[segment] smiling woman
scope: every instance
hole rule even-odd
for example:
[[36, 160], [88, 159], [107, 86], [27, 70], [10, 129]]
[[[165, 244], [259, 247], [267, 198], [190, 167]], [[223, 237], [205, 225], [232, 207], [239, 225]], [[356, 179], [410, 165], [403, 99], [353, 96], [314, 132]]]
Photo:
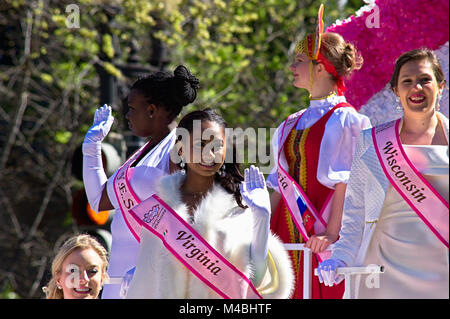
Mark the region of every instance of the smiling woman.
[[445, 78], [437, 58], [431, 50], [412, 50], [402, 55], [397, 61], [395, 69], [390, 83], [393, 91], [399, 98], [404, 111], [403, 124], [400, 134], [403, 144], [421, 145], [440, 144], [445, 145], [447, 141], [444, 136], [441, 125], [438, 125], [439, 121], [435, 113], [439, 111], [439, 102], [445, 83]]
[[[221, 184], [230, 194], [234, 194], [236, 201], [240, 207], [244, 207], [239, 189], [239, 185], [243, 181], [243, 177], [240, 171], [240, 166], [235, 157], [237, 153], [235, 148], [235, 144], [231, 143], [228, 150], [234, 157], [230, 163], [225, 164], [225, 160], [227, 152], [227, 147], [225, 137], [225, 132], [226, 124], [223, 118], [209, 108], [204, 110], [191, 112], [184, 117], [180, 122], [177, 129], [177, 141], [178, 153], [182, 159], [180, 166], [182, 169], [184, 164], [187, 174], [195, 173], [205, 177], [210, 176], [209, 186], [214, 180]], [[198, 179], [187, 178], [187, 181], [197, 181]]]
[[[157, 192], [130, 210], [132, 214], [142, 227], [140, 234], [140, 247], [134, 274], [126, 294], [126, 298], [197, 298], [202, 299], [221, 298], [289, 298], [293, 285], [293, 273], [288, 255], [280, 241], [269, 232], [270, 201], [263, 174], [255, 167], [245, 170], [245, 176], [241, 174], [234, 143], [225, 139], [226, 123], [222, 117], [209, 108], [187, 114], [180, 122], [177, 129], [177, 150], [183, 161], [180, 166], [184, 173], [178, 172], [162, 177], [155, 188]], [[232, 151], [233, 158], [224, 164], [227, 153]]]
[[107, 252], [103, 246], [95, 239], [88, 235], [78, 235], [69, 239], [64, 243], [55, 257], [52, 264], [52, 277], [47, 286], [43, 288], [47, 299], [97, 299], [104, 283], [108, 278], [106, 271], [108, 265]]
[[449, 298], [449, 261], [448, 257], [449, 237], [448, 211], [449, 185], [448, 181], [449, 167], [448, 142], [449, 126], [448, 118], [439, 112], [439, 97], [445, 85], [442, 69], [434, 53], [428, 49], [419, 49], [406, 52], [397, 59], [390, 87], [400, 99], [404, 112], [403, 117], [377, 126], [370, 130], [363, 131], [357, 144], [344, 205], [344, 213], [339, 240], [335, 243], [331, 258], [324, 261], [318, 267], [326, 285], [332, 285], [340, 279], [336, 274], [336, 267], [348, 266], [385, 265], [385, 271], [381, 277], [378, 289], [370, 289], [363, 278], [352, 288], [357, 298], [396, 299]]

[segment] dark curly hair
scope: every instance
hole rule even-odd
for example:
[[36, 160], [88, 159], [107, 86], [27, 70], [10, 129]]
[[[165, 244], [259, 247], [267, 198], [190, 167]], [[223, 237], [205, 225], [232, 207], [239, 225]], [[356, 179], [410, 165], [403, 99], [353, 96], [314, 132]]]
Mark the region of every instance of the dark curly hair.
[[[237, 161], [237, 155], [235, 141], [228, 141], [226, 159], [230, 158], [228, 153], [232, 151], [232, 161], [230, 164], [227, 160], [225, 167], [225, 173], [223, 177], [219, 174], [215, 174], [215, 181], [219, 183], [228, 193], [233, 194], [237, 204], [242, 208], [248, 208], [242, 202], [242, 196], [240, 192], [240, 184], [244, 179], [242, 174], [240, 165]], [[225, 130], [227, 127], [226, 121], [218, 114], [210, 108], [206, 108], [206, 109], [194, 111], [187, 114], [181, 119], [178, 125], [178, 128], [184, 128], [191, 134], [193, 130], [194, 120], [209, 121], [216, 123]], [[182, 140], [182, 135], [177, 135], [177, 141]]]
[[188, 104], [193, 102], [197, 96], [197, 90], [199, 87], [199, 81], [184, 65], [179, 65], [174, 71], [173, 75], [168, 72], [159, 71], [151, 74], [139, 79], [132, 85], [131, 90], [138, 90], [146, 98], [148, 103], [152, 103], [159, 107], [163, 107], [169, 112], [171, 121], [179, 115], [183, 107]]

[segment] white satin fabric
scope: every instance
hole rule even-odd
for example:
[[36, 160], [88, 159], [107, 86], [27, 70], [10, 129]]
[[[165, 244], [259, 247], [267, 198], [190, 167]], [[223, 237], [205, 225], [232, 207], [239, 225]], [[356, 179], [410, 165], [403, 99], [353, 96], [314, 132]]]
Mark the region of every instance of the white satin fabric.
[[[385, 201], [365, 257], [364, 265], [376, 264], [385, 266], [385, 272], [379, 276], [379, 285], [367, 284], [366, 276], [361, 277], [357, 294], [357, 298], [381, 298], [385, 299], [406, 298], [449, 298], [449, 251], [391, 185], [387, 189]], [[408, 157], [423, 176], [448, 202], [449, 196], [449, 159], [448, 146], [421, 146], [403, 145]]]

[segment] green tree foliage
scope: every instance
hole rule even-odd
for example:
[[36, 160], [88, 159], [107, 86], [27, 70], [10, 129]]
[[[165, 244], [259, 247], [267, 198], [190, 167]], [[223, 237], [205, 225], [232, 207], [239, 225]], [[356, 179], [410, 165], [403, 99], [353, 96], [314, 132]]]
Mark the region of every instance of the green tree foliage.
[[[292, 87], [292, 75], [289, 68], [296, 42], [314, 30], [317, 13], [320, 1], [267, 0], [213, 0], [207, 1], [191, 0], [168, 2], [162, 0], [159, 14], [162, 20], [169, 21], [170, 25], [156, 35], [170, 47], [173, 62], [178, 61], [188, 64], [201, 80], [201, 86], [199, 103], [214, 108], [219, 108], [231, 126], [252, 127], [274, 127], [290, 114], [306, 104], [306, 93]], [[339, 10], [336, 1], [325, 1], [326, 24], [331, 24], [338, 18], [346, 17], [362, 4], [362, 0], [351, 3], [344, 9]]]

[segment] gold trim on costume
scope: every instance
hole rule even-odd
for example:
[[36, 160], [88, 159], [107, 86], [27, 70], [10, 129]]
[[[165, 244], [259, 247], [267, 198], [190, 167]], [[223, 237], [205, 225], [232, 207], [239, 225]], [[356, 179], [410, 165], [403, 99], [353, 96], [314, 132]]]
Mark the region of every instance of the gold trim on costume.
[[310, 128], [306, 128], [303, 132], [300, 143], [300, 148], [299, 148], [301, 160], [300, 165], [300, 170], [299, 183], [305, 193], [307, 189], [307, 174], [306, 169], [307, 171], [306, 162], [306, 156], [305, 147], [306, 139], [310, 130]]

